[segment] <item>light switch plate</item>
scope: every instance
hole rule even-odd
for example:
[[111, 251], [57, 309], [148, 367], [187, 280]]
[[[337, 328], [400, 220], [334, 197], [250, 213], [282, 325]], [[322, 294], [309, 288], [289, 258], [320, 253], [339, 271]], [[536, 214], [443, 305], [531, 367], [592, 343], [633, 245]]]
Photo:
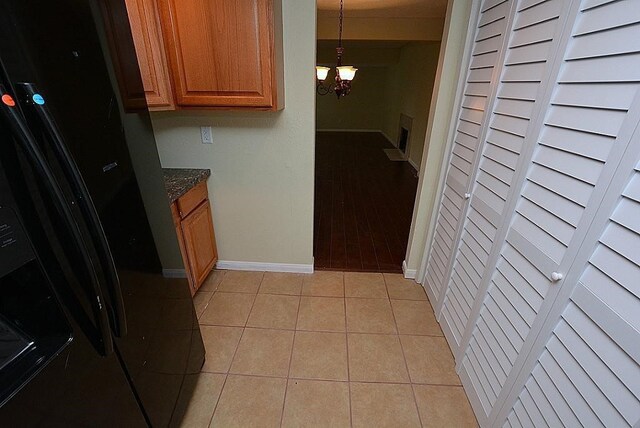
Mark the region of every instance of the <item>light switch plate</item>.
[[212, 129], [210, 126], [202, 126], [201, 129], [201, 140], [203, 144], [212, 144], [213, 142]]

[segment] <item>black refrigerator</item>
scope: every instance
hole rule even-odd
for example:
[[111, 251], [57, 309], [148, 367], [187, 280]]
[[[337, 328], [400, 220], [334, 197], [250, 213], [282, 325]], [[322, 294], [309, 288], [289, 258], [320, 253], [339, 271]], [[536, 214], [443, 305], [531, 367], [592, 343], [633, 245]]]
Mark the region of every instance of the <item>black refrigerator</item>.
[[[149, 114], [144, 105], [128, 106], [122, 102], [122, 84], [116, 69], [127, 66], [127, 92], [134, 88], [143, 93], [132, 40], [130, 36], [124, 0], [3, 0], [0, 4], [0, 427], [96, 427], [179, 426], [204, 360], [204, 349], [187, 280], [163, 277], [163, 263], [162, 254], [179, 254], [176, 241], [155, 230], [170, 216]], [[108, 25], [118, 25], [118, 38], [109, 38]]]

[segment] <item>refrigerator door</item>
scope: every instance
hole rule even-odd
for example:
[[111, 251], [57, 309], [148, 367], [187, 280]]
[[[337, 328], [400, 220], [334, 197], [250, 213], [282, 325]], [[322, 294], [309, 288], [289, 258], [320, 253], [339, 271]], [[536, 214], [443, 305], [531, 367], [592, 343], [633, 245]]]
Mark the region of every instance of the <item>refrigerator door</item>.
[[144, 427], [147, 423], [116, 354], [101, 357], [91, 336], [97, 332], [86, 305], [79, 301], [85, 294], [74, 280], [68, 267], [55, 262], [54, 247], [60, 252], [60, 246], [66, 244], [50, 240], [54, 233], [52, 224], [46, 216], [32, 215], [37, 211], [45, 212], [45, 208], [23, 185], [34, 180], [25, 175], [16, 175], [17, 168], [7, 171], [5, 167], [9, 162], [29, 169], [28, 163], [13, 157], [7, 148], [12, 146], [13, 140], [4, 120], [0, 120], [0, 132], [3, 137], [2, 153], [0, 157], [0, 228], [2, 239], [0, 246], [0, 399], [0, 425], [11, 427], [123, 426]]
[[[0, 82], [0, 96], [3, 101], [0, 104], [0, 117], [7, 129], [6, 137], [13, 139], [28, 166], [33, 172], [39, 186], [42, 190], [48, 205], [42, 212], [52, 213], [52, 218], [57, 219], [57, 226], [54, 233], [58, 238], [69, 243], [64, 248], [66, 254], [78, 260], [77, 269], [83, 273], [82, 283], [87, 282], [83, 288], [85, 299], [95, 320], [96, 335], [89, 333], [88, 337], [94, 339], [94, 346], [99, 354], [106, 356], [114, 352], [105, 300], [97, 271], [90, 255], [91, 248], [87, 243], [86, 239], [73, 214], [72, 209], [73, 203], [68, 202], [61, 187], [48, 164], [34, 136], [26, 125], [13, 96], [11, 92], [5, 90], [6, 85]], [[12, 147], [8, 144], [1, 149], [5, 162], [13, 157]], [[20, 163], [17, 157], [13, 164], [7, 167], [9, 171], [15, 170], [15, 166]], [[4, 74], [4, 67], [0, 59], [0, 68]]]
[[[120, 102], [114, 70], [101, 14], [103, 10], [124, 10], [124, 0], [63, 0], [52, 2], [29, 0], [8, 0], [3, 3], [0, 18], [0, 57], [6, 66], [8, 79], [27, 123], [73, 208], [73, 213], [91, 247], [89, 251], [110, 309], [116, 356], [151, 424], [161, 426], [180, 422], [178, 399], [188, 399], [190, 393], [182, 383], [186, 375], [199, 372], [204, 359], [204, 350], [187, 280], [164, 278], [156, 244], [158, 230], [151, 228], [149, 218], [166, 218], [168, 228], [172, 225], [149, 115], [146, 110], [126, 111]], [[108, 266], [86, 212], [78, 208], [78, 200], [83, 198], [69, 176], [68, 167], [56, 153], [56, 143], [64, 145], [85, 185], [101, 226], [115, 266], [118, 281], [109, 278]], [[23, 83], [30, 83], [45, 103], [50, 121], [42, 119], [29, 101]], [[130, 46], [119, 48], [119, 57], [124, 52], [132, 52], [131, 62], [136, 64], [132, 40], [118, 37], [119, 43], [129, 42]], [[25, 405], [33, 397], [29, 387], [12, 400]], [[179, 254], [176, 239], [162, 242], [162, 250]], [[96, 413], [108, 413], [108, 403], [114, 403], [115, 395], [95, 409]], [[48, 390], [38, 390], [39, 396], [54, 398]], [[75, 266], [78, 261], [69, 255], [69, 266]], [[59, 407], [77, 405], [63, 400]], [[54, 248], [53, 253], [59, 258], [60, 249]], [[33, 183], [33, 187], [41, 190], [41, 184]], [[99, 405], [93, 400], [89, 406]]]

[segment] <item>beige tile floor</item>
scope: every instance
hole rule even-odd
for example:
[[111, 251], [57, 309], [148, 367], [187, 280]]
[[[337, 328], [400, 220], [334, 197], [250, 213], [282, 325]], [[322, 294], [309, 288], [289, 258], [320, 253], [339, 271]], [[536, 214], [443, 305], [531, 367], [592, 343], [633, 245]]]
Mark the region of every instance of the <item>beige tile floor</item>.
[[309, 275], [255, 272], [213, 271], [194, 299], [207, 352], [207, 358], [201, 373], [186, 379], [196, 386], [191, 400], [179, 404], [188, 408], [182, 426], [189, 427], [350, 427], [473, 427], [477, 424], [454, 368], [454, 361], [424, 291], [420, 286], [398, 274], [319, 272]]

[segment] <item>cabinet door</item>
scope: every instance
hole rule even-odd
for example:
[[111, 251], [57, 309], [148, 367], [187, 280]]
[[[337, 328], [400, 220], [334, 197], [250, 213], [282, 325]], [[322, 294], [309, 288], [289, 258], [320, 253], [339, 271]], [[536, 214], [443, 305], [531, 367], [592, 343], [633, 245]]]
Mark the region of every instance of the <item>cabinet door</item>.
[[[516, 419], [524, 426], [586, 426], [637, 427], [640, 422], [640, 291], [638, 279], [640, 269], [640, 161], [630, 174], [623, 165], [619, 169], [629, 180], [610, 215], [590, 257], [567, 301], [559, 299], [555, 305], [563, 310], [533, 369], [522, 370], [527, 379], [508, 417], [509, 421]], [[631, 151], [636, 153], [640, 151], [637, 144]]]
[[185, 268], [186, 275], [189, 283], [190, 289], [192, 296], [194, 295], [197, 287], [196, 287], [194, 279], [189, 262], [186, 251], [184, 237], [182, 231], [181, 222], [181, 218], [178, 211], [177, 204], [173, 203], [171, 206], [172, 217], [181, 254], [182, 258]]
[[210, 205], [207, 200], [189, 215], [183, 219], [181, 224], [183, 235], [185, 248], [190, 267], [191, 274], [194, 280], [196, 289], [200, 286], [211, 270], [217, 260], [217, 252]]
[[177, 104], [181, 106], [240, 107], [276, 108], [274, 75], [273, 0], [162, 0], [162, 25], [172, 67]]
[[160, 26], [160, 18], [155, 0], [126, 0], [127, 11], [129, 19], [144, 89], [146, 100], [150, 110], [171, 110], [175, 109], [171, 87], [170, 76]]
[[[123, 2], [116, 0], [106, 0], [100, 2], [102, 9], [107, 39], [124, 107], [128, 111], [153, 110], [175, 109], [167, 61], [161, 36], [158, 11], [155, 0], [127, 0]], [[138, 61], [131, 61], [135, 56]]]
[[[513, 1], [484, 0], [476, 25], [475, 34], [472, 45], [473, 55], [467, 69], [461, 106], [456, 123], [455, 138], [448, 162], [445, 182], [432, 245], [427, 266], [426, 285], [436, 309], [440, 306], [443, 294], [451, 276], [451, 266], [455, 252], [461, 223], [466, 215], [467, 205], [466, 196], [473, 181], [478, 152], [482, 150], [483, 136], [486, 130], [485, 124], [492, 97], [492, 89], [496, 84], [497, 75], [494, 71], [500, 64], [500, 51], [507, 28], [507, 20]], [[474, 268], [480, 272], [483, 261], [479, 258], [470, 258], [469, 269]], [[456, 329], [463, 330], [464, 326], [460, 324]]]
[[[611, 2], [594, 7], [592, 2], [540, 2], [533, 6], [528, 1], [520, 0], [515, 24], [526, 18], [527, 27], [515, 26], [512, 36], [514, 40], [535, 32], [549, 39], [553, 33], [549, 31], [550, 15], [541, 11], [553, 11], [553, 19], [569, 19], [563, 26], [563, 39], [554, 54], [557, 67], [545, 86], [545, 97], [535, 99], [543, 114], [528, 127], [525, 147], [534, 151], [522, 170], [524, 181], [514, 200], [513, 211], [508, 211], [496, 263], [487, 276], [486, 291], [479, 293], [474, 303], [478, 316], [471, 316], [468, 345], [458, 360], [461, 376], [482, 426], [499, 426], [505, 421], [497, 414], [514, 402], [507, 398], [534, 367], [525, 364], [531, 356], [540, 355], [534, 346], [544, 335], [545, 323], [555, 321], [551, 309], [561, 294], [572, 267], [585, 263], [578, 257], [588, 243], [586, 236], [606, 195], [612, 192], [612, 181], [630, 138], [629, 133], [638, 126], [637, 108], [640, 98], [634, 99], [640, 88], [638, 47], [626, 45], [632, 36], [637, 38], [640, 22], [632, 2]], [[568, 402], [562, 425], [575, 426], [569, 415], [573, 411], [584, 426], [597, 426], [587, 421], [589, 414], [573, 396], [567, 380], [561, 376], [562, 369], [574, 370], [568, 354], [555, 343], [536, 374], [536, 382], [546, 382], [545, 375], [560, 386], [561, 394], [548, 393], [555, 407], [559, 398]], [[535, 81], [531, 72], [541, 65], [542, 42], [517, 47], [517, 69], [507, 72], [530, 87]], [[579, 393], [593, 394], [582, 379], [575, 378]], [[525, 413], [514, 407], [513, 424]], [[573, 340], [572, 336], [562, 329], [560, 340]], [[559, 13], [561, 4], [572, 8], [566, 13]], [[613, 293], [613, 287], [602, 284], [607, 293]], [[598, 406], [607, 404], [592, 396]], [[541, 24], [534, 25], [530, 22], [535, 16]], [[508, 111], [512, 114], [517, 111], [513, 105]], [[548, 419], [551, 426], [557, 425], [553, 419]], [[613, 422], [610, 426], [624, 426]], [[525, 427], [529, 422], [519, 421]], [[572, 381], [574, 374], [567, 372]]]

